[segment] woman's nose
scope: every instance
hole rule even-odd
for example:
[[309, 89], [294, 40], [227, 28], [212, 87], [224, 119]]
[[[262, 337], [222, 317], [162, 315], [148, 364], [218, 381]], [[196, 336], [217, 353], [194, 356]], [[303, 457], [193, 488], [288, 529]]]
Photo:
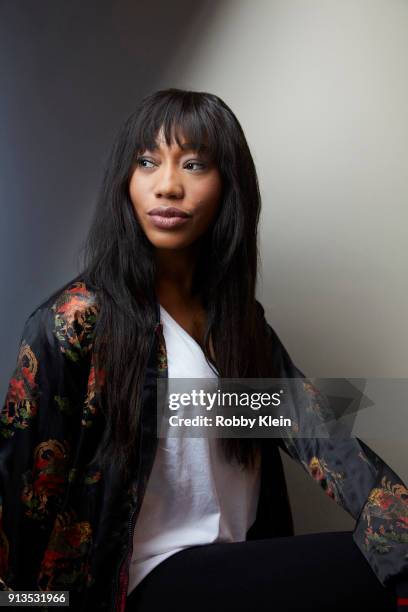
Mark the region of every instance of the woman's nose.
[[162, 164], [162, 165], [157, 174], [157, 182], [155, 190], [156, 197], [182, 197], [184, 191], [180, 175], [176, 168], [170, 164]]

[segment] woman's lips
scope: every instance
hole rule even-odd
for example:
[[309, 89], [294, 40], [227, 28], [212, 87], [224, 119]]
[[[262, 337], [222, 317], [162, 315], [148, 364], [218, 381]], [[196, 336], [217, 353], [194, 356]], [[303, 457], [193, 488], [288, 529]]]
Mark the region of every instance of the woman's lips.
[[157, 214], [153, 215], [148, 215], [151, 221], [154, 226], [163, 229], [169, 229], [183, 225], [189, 221], [191, 217], [183, 217], [177, 216], [171, 217], [167, 217]]

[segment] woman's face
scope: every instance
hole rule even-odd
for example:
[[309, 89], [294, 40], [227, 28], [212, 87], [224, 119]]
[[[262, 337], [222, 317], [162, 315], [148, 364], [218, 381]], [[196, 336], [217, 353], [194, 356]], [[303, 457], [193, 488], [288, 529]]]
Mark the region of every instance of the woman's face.
[[[129, 193], [137, 217], [148, 239], [156, 248], [167, 249], [178, 249], [187, 247], [192, 244], [207, 231], [215, 217], [221, 201], [222, 182], [219, 170], [203, 153], [198, 154], [189, 148], [184, 139], [181, 140], [182, 149], [174, 141], [169, 148], [160, 133], [157, 140], [158, 147], [152, 151], [146, 150], [139, 155], [129, 185]], [[155, 208], [168, 213], [170, 206], [189, 215], [183, 219], [152, 215], [151, 213]]]

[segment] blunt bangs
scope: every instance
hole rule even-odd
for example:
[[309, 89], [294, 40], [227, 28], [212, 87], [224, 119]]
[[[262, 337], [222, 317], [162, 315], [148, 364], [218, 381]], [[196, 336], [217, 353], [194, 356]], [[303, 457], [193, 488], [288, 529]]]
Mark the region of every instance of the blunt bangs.
[[207, 106], [206, 101], [194, 95], [194, 91], [187, 94], [166, 96], [157, 104], [157, 97], [151, 108], [147, 107], [141, 114], [137, 123], [135, 136], [136, 146], [135, 155], [139, 154], [146, 150], [154, 150], [158, 148], [157, 140], [160, 131], [163, 136], [167, 146], [177, 143], [180, 148], [183, 142], [187, 142], [194, 151], [205, 156], [215, 163], [219, 162], [222, 157], [222, 152], [220, 151], [219, 126], [215, 124], [214, 115]]

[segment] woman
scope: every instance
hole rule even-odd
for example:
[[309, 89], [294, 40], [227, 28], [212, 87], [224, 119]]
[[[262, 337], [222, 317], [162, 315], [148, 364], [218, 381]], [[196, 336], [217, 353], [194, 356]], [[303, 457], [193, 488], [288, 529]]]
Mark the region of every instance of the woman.
[[[157, 438], [157, 378], [305, 378], [290, 358], [255, 297], [258, 258], [257, 239], [260, 199], [255, 167], [241, 126], [228, 106], [215, 95], [169, 88], [146, 97], [120, 130], [107, 165], [95, 217], [87, 240], [83, 272], [38, 306], [25, 323], [16, 366], [3, 407], [0, 476], [2, 505], [0, 573], [4, 589], [67, 590], [74, 610], [144, 611], [158, 608], [185, 609], [336, 610], [353, 603], [362, 610], [392, 610], [403, 605], [407, 580], [408, 490], [395, 473], [360, 440], [295, 437], [260, 439]], [[356, 519], [355, 531], [293, 536], [293, 525], [278, 447], [302, 465], [325, 491]], [[307, 435], [320, 422], [323, 399], [310, 384], [300, 383], [301, 393], [293, 415], [298, 428]]]

